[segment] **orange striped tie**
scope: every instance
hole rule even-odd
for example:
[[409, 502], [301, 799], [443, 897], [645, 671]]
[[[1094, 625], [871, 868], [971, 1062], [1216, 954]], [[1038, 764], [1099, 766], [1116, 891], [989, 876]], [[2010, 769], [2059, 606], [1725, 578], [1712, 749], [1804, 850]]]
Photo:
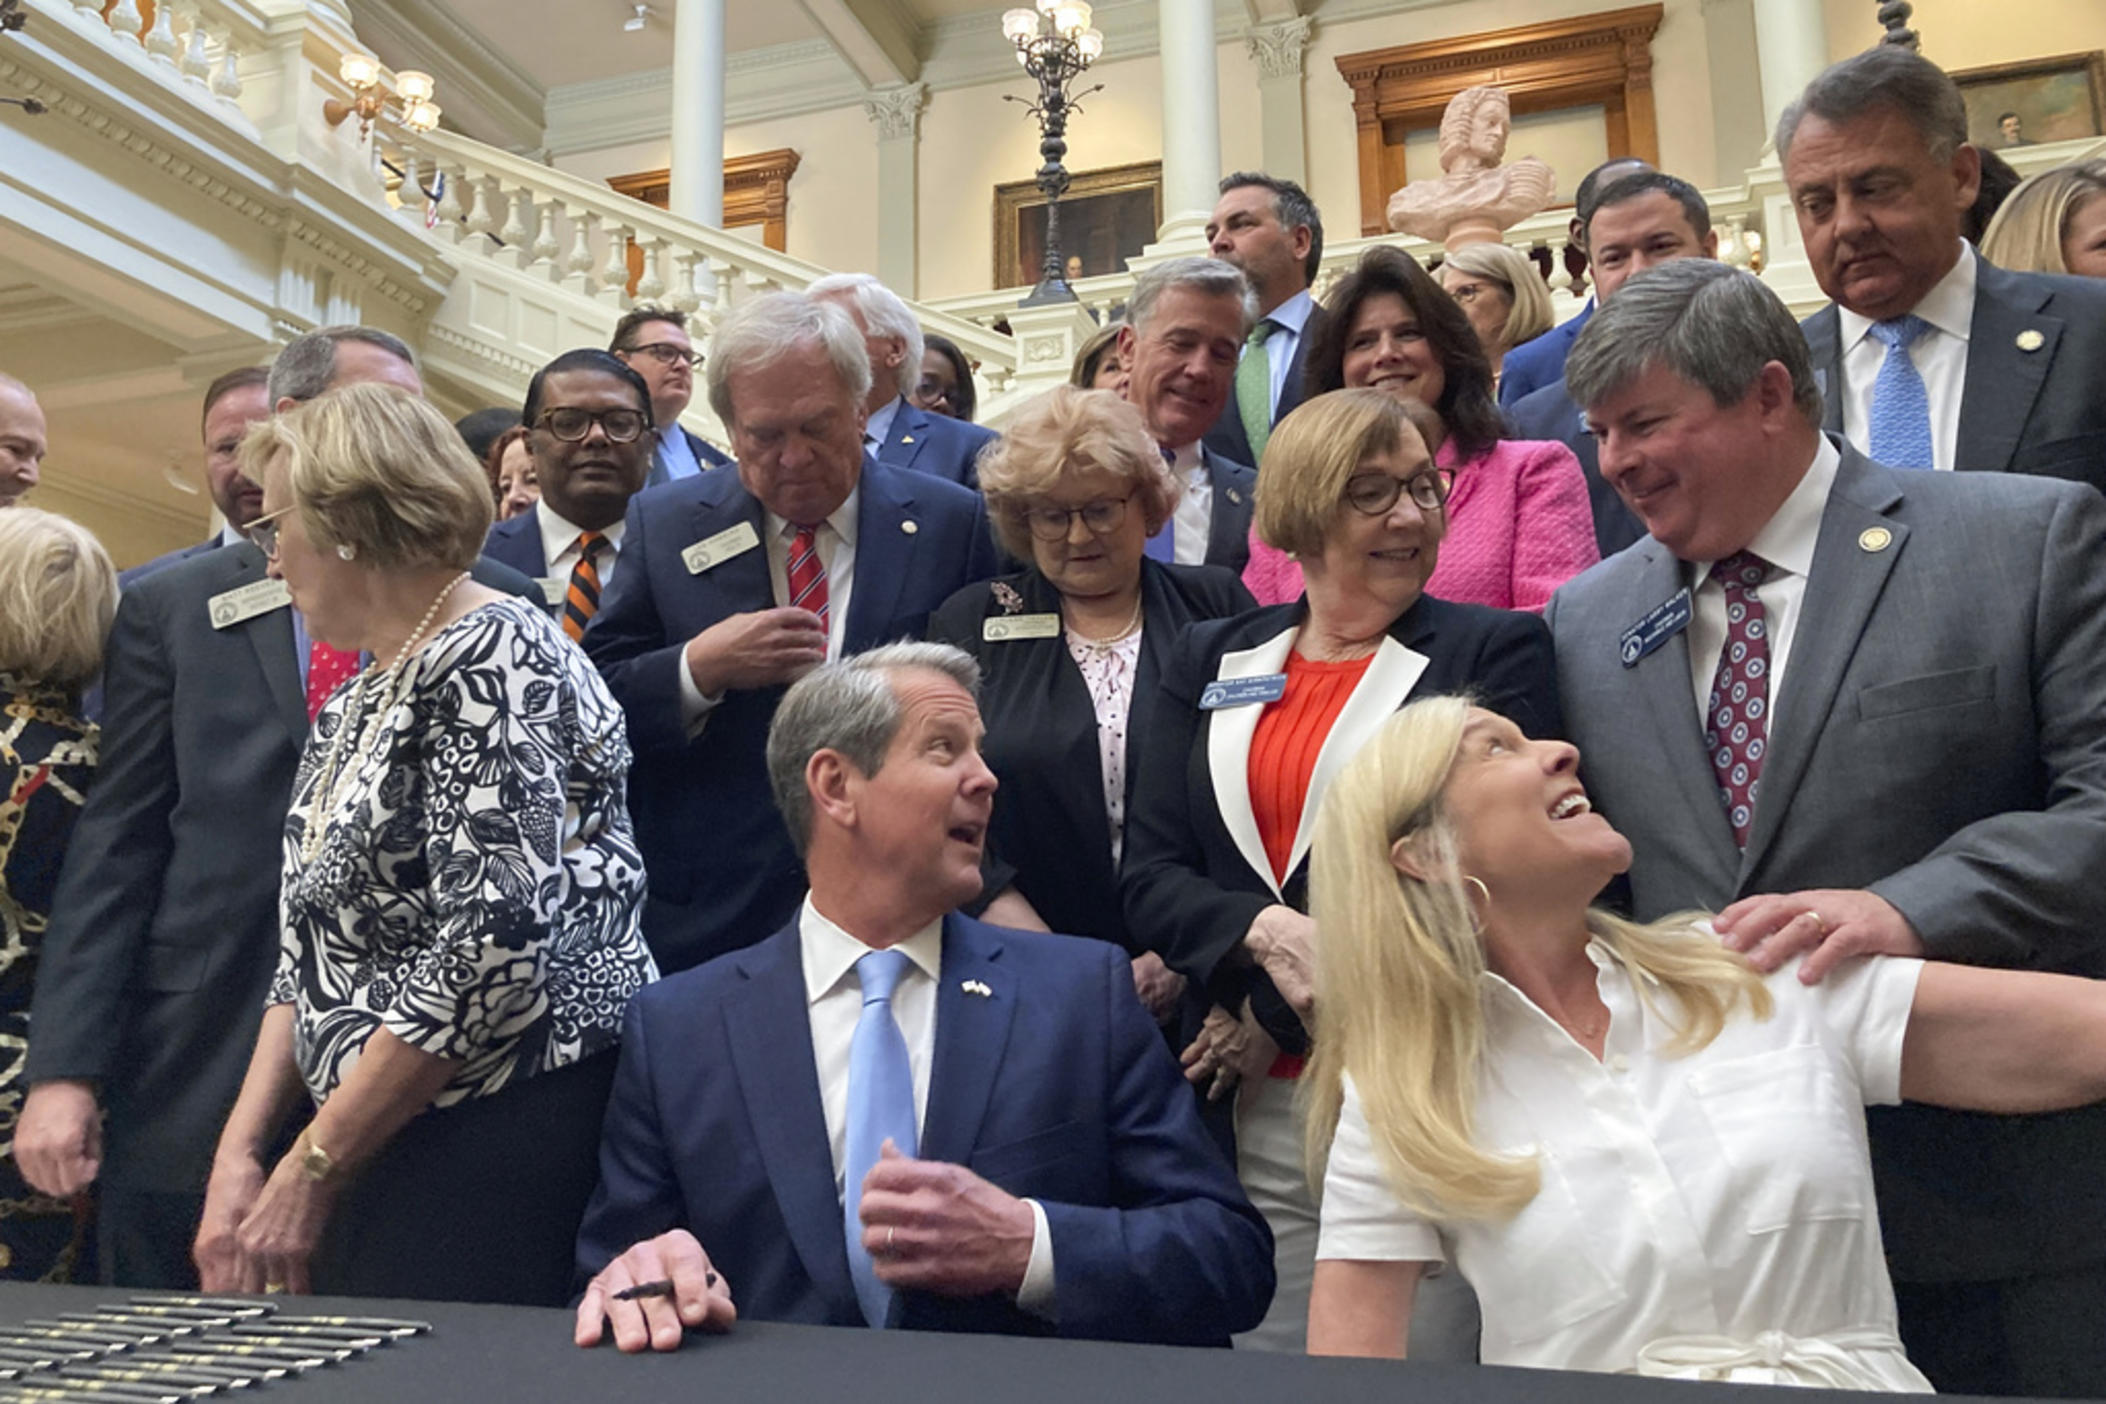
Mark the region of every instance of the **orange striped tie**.
[[579, 538], [579, 559], [571, 575], [563, 609], [562, 624], [565, 633], [574, 641], [581, 640], [587, 626], [599, 607], [601, 586], [595, 558], [601, 548], [607, 544], [606, 538], [598, 532], [586, 531]]

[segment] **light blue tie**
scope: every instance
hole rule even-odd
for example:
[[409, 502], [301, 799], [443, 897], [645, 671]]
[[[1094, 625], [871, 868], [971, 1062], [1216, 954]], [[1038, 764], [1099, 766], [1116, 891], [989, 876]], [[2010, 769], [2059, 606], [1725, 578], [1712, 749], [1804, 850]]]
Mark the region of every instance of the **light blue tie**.
[[903, 1156], [915, 1156], [918, 1148], [912, 1073], [906, 1043], [892, 1010], [891, 998], [910, 961], [904, 952], [895, 949], [867, 953], [856, 962], [863, 1003], [852, 1041], [849, 1074], [843, 1211], [849, 1268], [866, 1321], [874, 1328], [884, 1328], [896, 1293], [878, 1279], [872, 1259], [863, 1245], [859, 1209], [863, 1179], [879, 1159], [884, 1140], [891, 1139]]
[[1932, 469], [1935, 461], [1926, 386], [1911, 357], [1909, 348], [1930, 326], [1920, 317], [1909, 315], [1872, 324], [1867, 334], [1887, 348], [1874, 384], [1870, 418], [1869, 455], [1876, 461], [1898, 469]]

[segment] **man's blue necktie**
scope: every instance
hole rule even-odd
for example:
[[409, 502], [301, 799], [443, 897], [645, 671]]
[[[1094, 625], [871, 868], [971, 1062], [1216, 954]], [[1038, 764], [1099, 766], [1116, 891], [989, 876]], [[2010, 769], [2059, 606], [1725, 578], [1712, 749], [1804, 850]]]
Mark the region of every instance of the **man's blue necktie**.
[[1872, 324], [1867, 334], [1887, 348], [1874, 384], [1870, 416], [1869, 455], [1876, 461], [1898, 469], [1934, 469], [1935, 461], [1926, 386], [1910, 355], [1910, 347], [1930, 326], [1918, 316], [1908, 315]]
[[906, 953], [895, 949], [869, 952], [856, 962], [863, 1004], [851, 1045], [848, 1091], [843, 1209], [848, 1263], [865, 1319], [872, 1328], [884, 1328], [896, 1293], [878, 1279], [870, 1253], [864, 1248], [859, 1213], [863, 1179], [879, 1159], [881, 1146], [889, 1137], [904, 1156], [916, 1156], [918, 1149], [913, 1080], [906, 1042], [892, 1011], [891, 997], [910, 963]]
[[[1149, 558], [1168, 564], [1175, 561], [1175, 521], [1174, 512], [1147, 541], [1144, 547], [1144, 554]], [[1173, 477], [1177, 476], [1174, 451], [1168, 448], [1160, 448], [1160, 452]]]

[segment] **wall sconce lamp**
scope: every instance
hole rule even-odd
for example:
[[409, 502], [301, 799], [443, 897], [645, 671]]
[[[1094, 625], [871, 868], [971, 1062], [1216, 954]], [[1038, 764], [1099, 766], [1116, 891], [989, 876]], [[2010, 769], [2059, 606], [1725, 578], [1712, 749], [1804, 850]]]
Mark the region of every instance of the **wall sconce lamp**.
[[395, 91], [391, 95], [382, 84], [380, 66], [373, 57], [353, 51], [342, 55], [338, 75], [354, 95], [350, 103], [334, 98], [325, 101], [324, 114], [329, 125], [335, 128], [354, 115], [360, 120], [360, 142], [368, 137], [372, 123], [383, 115], [391, 103], [400, 108], [402, 126], [414, 133], [429, 132], [437, 127], [443, 110], [434, 102], [435, 82], [430, 74], [410, 69], [395, 73]]

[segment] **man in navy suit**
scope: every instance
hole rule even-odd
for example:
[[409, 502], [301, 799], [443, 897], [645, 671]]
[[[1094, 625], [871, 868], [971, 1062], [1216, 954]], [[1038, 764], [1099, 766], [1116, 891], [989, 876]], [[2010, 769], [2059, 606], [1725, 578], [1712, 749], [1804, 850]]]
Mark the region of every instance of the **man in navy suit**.
[[173, 551], [119, 574], [120, 585], [127, 588], [163, 567], [242, 540], [241, 532], [260, 512], [261, 488], [240, 473], [236, 451], [249, 425], [270, 416], [272, 406], [267, 388], [268, 368], [260, 366], [241, 367], [221, 375], [208, 386], [203, 399], [202, 428], [207, 489], [223, 521], [222, 529], [207, 540]]
[[1240, 573], [1246, 563], [1256, 472], [1248, 463], [1229, 459], [1201, 441], [1227, 406], [1246, 337], [1256, 316], [1256, 297], [1242, 271], [1218, 258], [1173, 258], [1138, 278], [1118, 344], [1118, 355], [1130, 374], [1125, 397], [1137, 407], [1184, 491], [1172, 517], [1148, 544], [1148, 555], [1169, 563], [1221, 565]]
[[535, 374], [528, 386], [522, 414], [541, 492], [534, 509], [493, 525], [484, 554], [543, 582], [545, 596], [570, 637], [580, 638], [617, 570], [629, 501], [644, 485], [656, 439], [648, 383], [630, 364], [608, 352], [587, 348], [564, 353]]
[[[1594, 312], [1598, 298], [1592, 296], [1577, 314], [1540, 336], [1509, 351], [1504, 358], [1497, 402], [1503, 409], [1512, 407], [1525, 397], [1560, 380], [1572, 344]], [[1584, 176], [1576, 189], [1574, 215], [1569, 224], [1570, 241], [1583, 253], [1590, 253], [1588, 227], [1595, 209], [1595, 193], [1625, 176], [1652, 169], [1647, 162], [1635, 157], [1619, 157], [1599, 165]], [[1595, 274], [1599, 294], [1600, 273]]]
[[1961, 236], [1981, 181], [1981, 152], [1967, 143], [1966, 106], [1953, 80], [1929, 61], [1891, 45], [1833, 64], [1780, 117], [1776, 145], [1813, 272], [1833, 303], [1802, 322], [1826, 405], [1824, 428], [1889, 466], [2029, 473], [2106, 487], [2106, 284], [2095, 279], [2008, 272], [1984, 261]]
[[864, 339], [871, 371], [871, 386], [865, 397], [866, 425], [863, 438], [870, 453], [883, 465], [925, 471], [977, 490], [976, 458], [983, 447], [997, 437], [992, 431], [916, 407], [907, 396], [918, 384], [925, 347], [922, 330], [903, 299], [868, 274], [835, 274], [813, 281], [806, 290], [808, 295], [835, 303], [850, 315]]
[[1220, 198], [1206, 225], [1212, 256], [1242, 271], [1255, 293], [1259, 318], [1246, 340], [1226, 406], [1204, 437], [1206, 447], [1233, 462], [1257, 465], [1271, 427], [1302, 402], [1306, 351], [1320, 334], [1326, 315], [1309, 294], [1322, 259], [1323, 235], [1320, 213], [1298, 183], [1257, 172], [1235, 172], [1221, 180]]
[[729, 464], [730, 458], [680, 425], [680, 417], [692, 402], [694, 371], [701, 358], [694, 350], [688, 330], [688, 314], [677, 309], [645, 304], [633, 308], [618, 321], [608, 349], [638, 372], [650, 388], [654, 428], [648, 485], [655, 486]]
[[712, 406], [727, 426], [738, 458], [735, 471], [706, 473], [641, 493], [631, 504], [624, 531], [622, 564], [583, 643], [624, 707], [637, 760], [628, 795], [650, 880], [643, 930], [663, 971], [677, 971], [759, 939], [791, 916], [804, 890], [803, 874], [768, 791], [761, 744], [784, 687], [821, 662], [922, 632], [930, 612], [958, 588], [993, 575], [997, 560], [980, 497], [957, 484], [873, 461], [860, 452], [869, 369], [862, 336], [840, 307], [800, 294], [775, 294], [746, 303], [718, 326], [706, 372]]
[[[825, 667], [790, 689], [767, 741], [769, 778], [810, 872], [810, 894], [797, 917], [762, 944], [650, 987], [631, 1004], [602, 1145], [601, 1181], [579, 1234], [580, 1270], [595, 1274], [578, 1307], [576, 1341], [596, 1345], [609, 1321], [621, 1349], [678, 1349], [685, 1328], [726, 1327], [736, 1313], [767, 1320], [1219, 1345], [1260, 1318], [1273, 1290], [1270, 1235], [1201, 1125], [1194, 1102], [1134, 990], [1122, 951], [1094, 940], [994, 928], [955, 913], [981, 889], [980, 861], [997, 783], [981, 755], [976, 664], [948, 645], [902, 643]], [[669, 1280], [673, 1295], [621, 1303], [613, 1295], [635, 1284]]]

